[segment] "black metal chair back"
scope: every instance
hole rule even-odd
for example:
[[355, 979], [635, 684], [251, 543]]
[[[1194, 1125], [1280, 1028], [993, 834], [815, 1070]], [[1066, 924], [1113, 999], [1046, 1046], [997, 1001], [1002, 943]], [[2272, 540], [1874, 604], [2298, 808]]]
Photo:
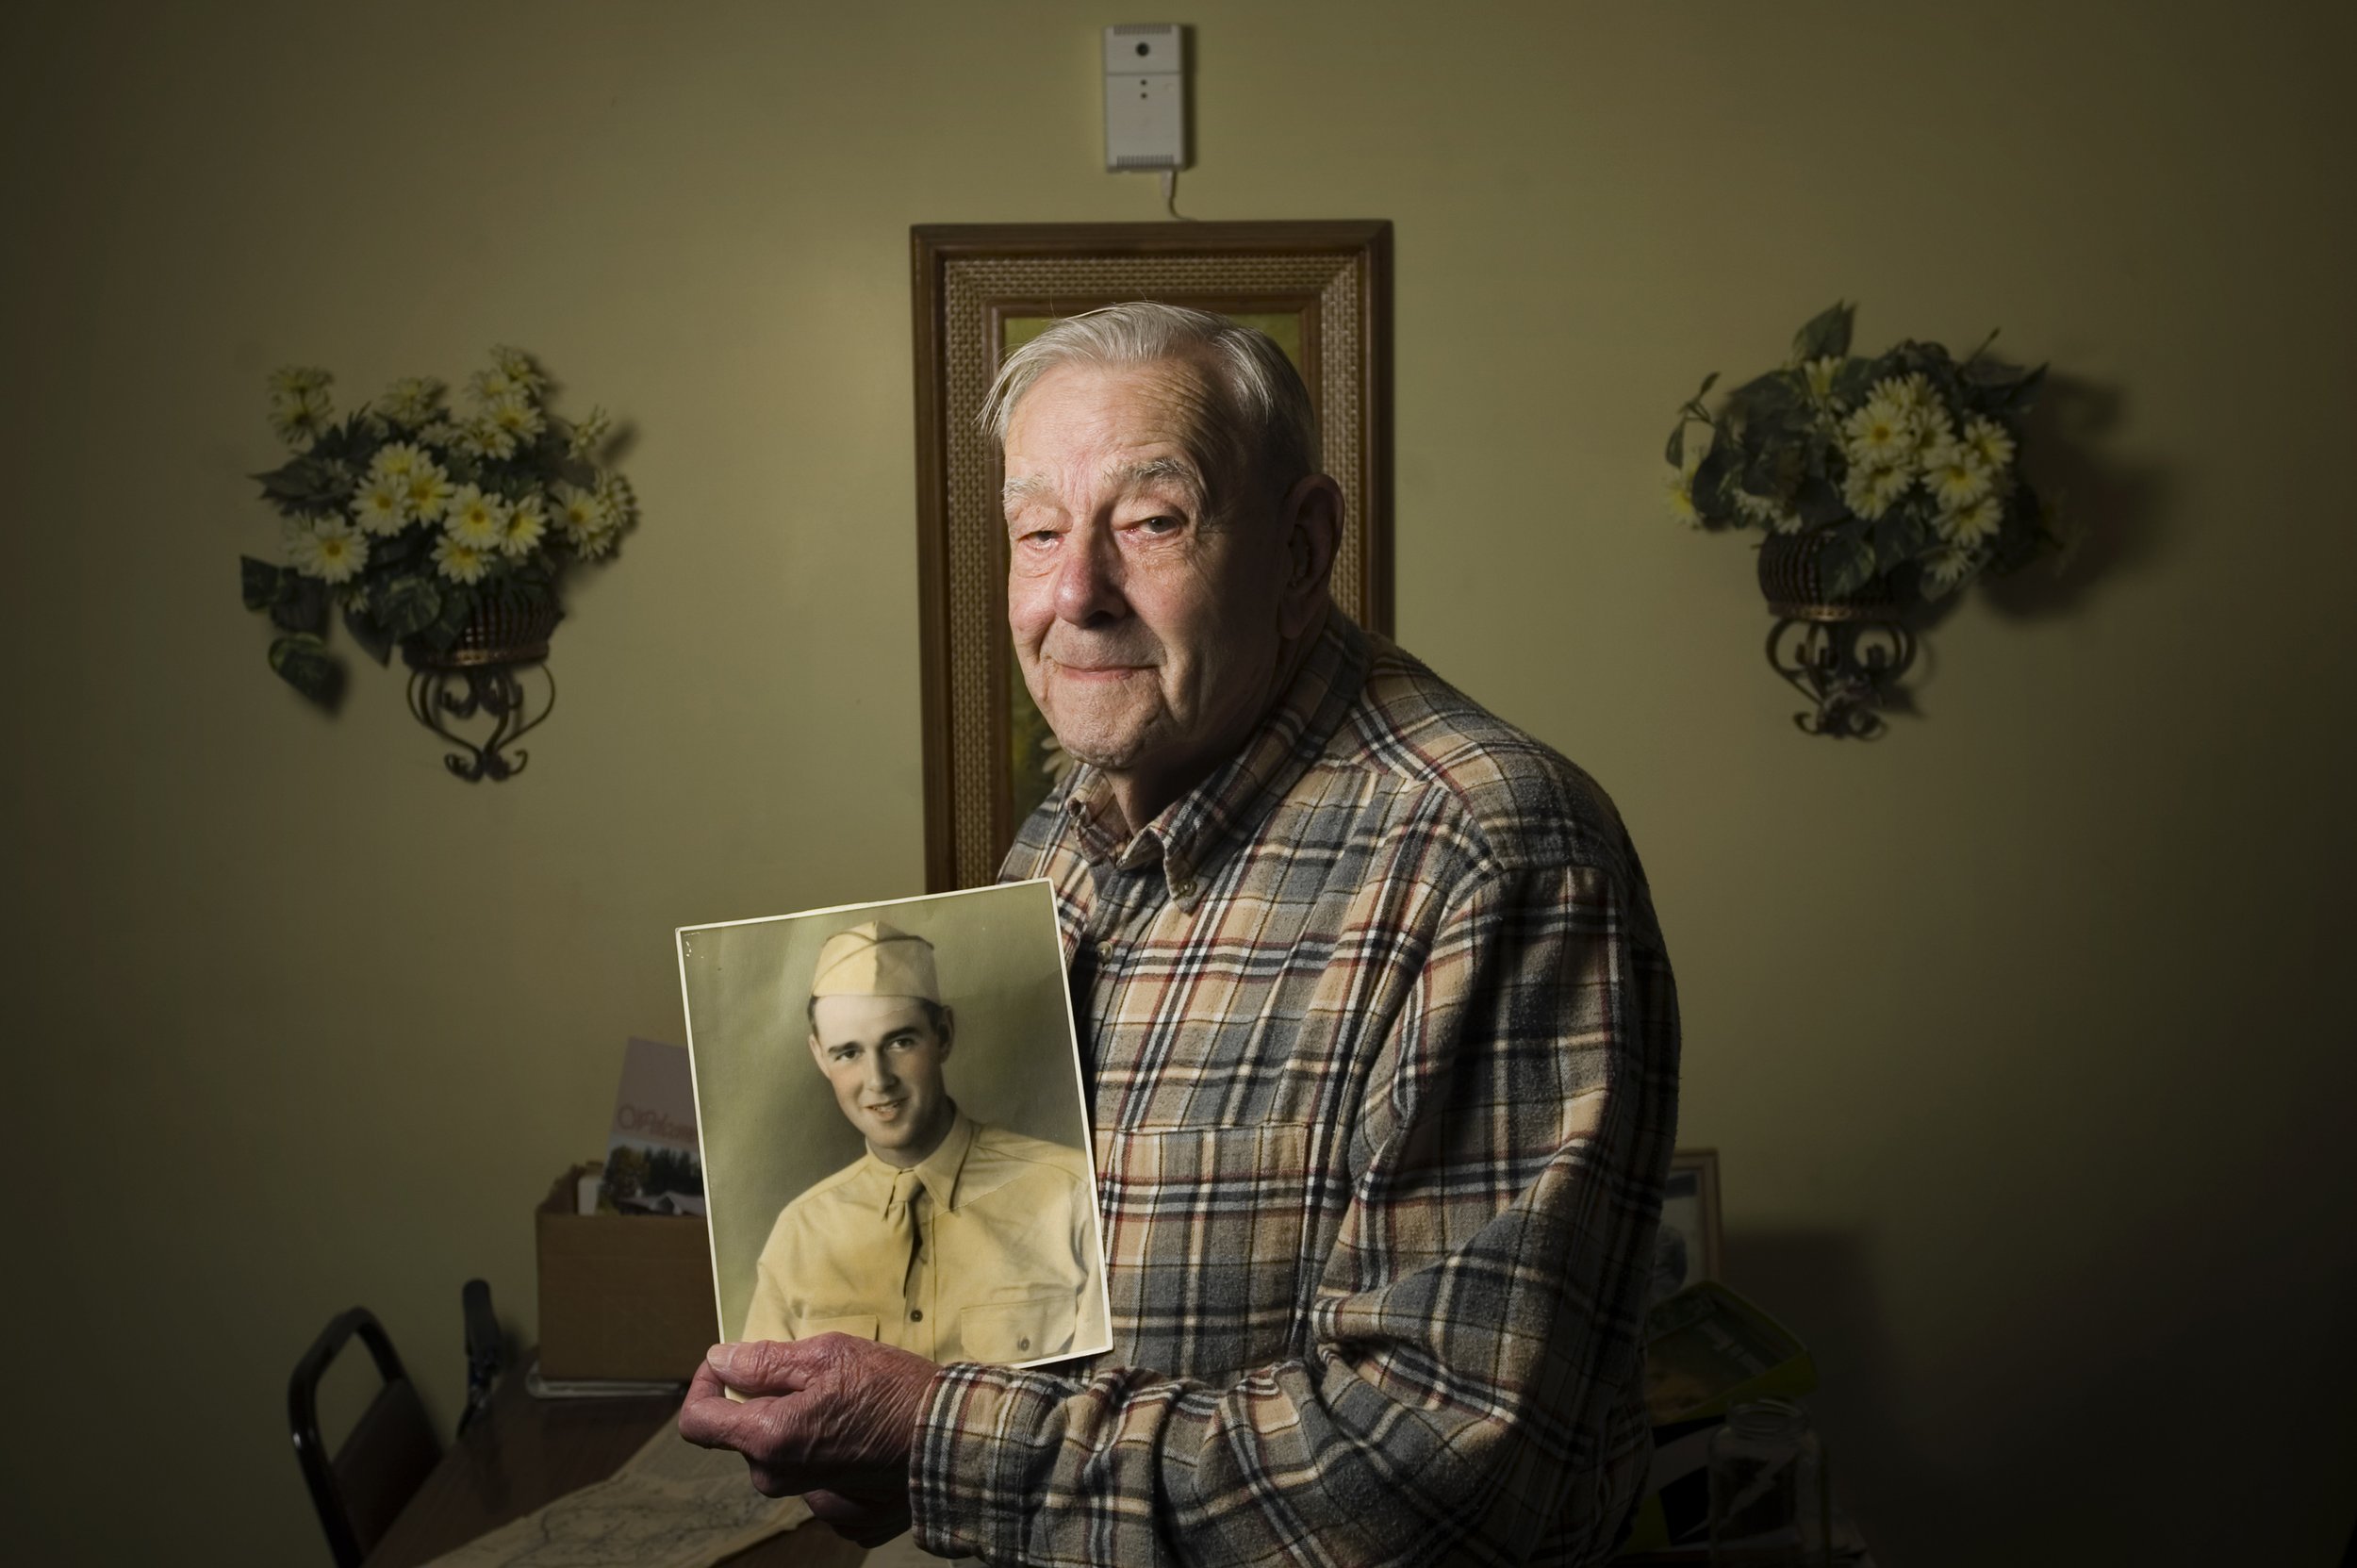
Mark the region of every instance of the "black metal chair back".
[[[441, 1457], [441, 1445], [387, 1332], [368, 1309], [356, 1307], [337, 1315], [303, 1356], [290, 1378], [288, 1402], [291, 1435], [299, 1462], [338, 1568], [357, 1568]], [[318, 1425], [318, 1389], [325, 1370], [355, 1333], [368, 1349], [382, 1383], [342, 1444], [330, 1456]]]

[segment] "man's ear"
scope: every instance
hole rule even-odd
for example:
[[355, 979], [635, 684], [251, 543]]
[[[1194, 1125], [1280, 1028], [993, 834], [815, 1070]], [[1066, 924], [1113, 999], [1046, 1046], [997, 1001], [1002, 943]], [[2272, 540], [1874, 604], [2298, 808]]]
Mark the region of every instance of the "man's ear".
[[1344, 503], [1338, 485], [1329, 475], [1314, 474], [1300, 480], [1286, 496], [1282, 509], [1285, 533], [1283, 594], [1280, 602], [1280, 626], [1285, 637], [1299, 636], [1313, 624], [1326, 602], [1330, 573], [1338, 548]]
[[950, 1052], [954, 1044], [955, 1023], [954, 1011], [945, 1005], [941, 1011], [941, 1022], [937, 1032], [939, 1040], [939, 1055], [945, 1059]]
[[825, 1063], [819, 1039], [813, 1029], [807, 1036], [808, 1048], [815, 1065], [824, 1071]]

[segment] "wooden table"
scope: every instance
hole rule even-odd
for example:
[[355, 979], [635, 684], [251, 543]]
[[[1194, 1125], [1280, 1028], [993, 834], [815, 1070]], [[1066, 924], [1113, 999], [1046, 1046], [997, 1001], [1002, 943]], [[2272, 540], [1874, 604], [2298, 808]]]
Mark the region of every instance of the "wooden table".
[[[657, 1428], [675, 1421], [680, 1402], [672, 1396], [538, 1400], [526, 1392], [521, 1373], [510, 1372], [481, 1416], [437, 1466], [366, 1562], [366, 1568], [416, 1568], [501, 1525], [531, 1512], [557, 1497], [611, 1476]], [[725, 1560], [734, 1568], [855, 1568], [866, 1554], [815, 1520]]]

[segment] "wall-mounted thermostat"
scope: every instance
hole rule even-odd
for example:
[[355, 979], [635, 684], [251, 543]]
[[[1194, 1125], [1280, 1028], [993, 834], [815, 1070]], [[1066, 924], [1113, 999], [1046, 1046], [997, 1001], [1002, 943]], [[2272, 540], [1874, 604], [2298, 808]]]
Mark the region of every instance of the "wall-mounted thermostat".
[[1104, 29], [1106, 161], [1107, 170], [1176, 170], [1185, 167], [1186, 115], [1181, 26], [1174, 24], [1112, 25]]

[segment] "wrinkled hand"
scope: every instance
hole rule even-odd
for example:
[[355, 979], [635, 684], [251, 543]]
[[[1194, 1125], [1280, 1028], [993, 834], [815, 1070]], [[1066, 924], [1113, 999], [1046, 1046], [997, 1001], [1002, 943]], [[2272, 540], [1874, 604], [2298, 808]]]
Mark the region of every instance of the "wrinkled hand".
[[[702, 1446], [731, 1448], [746, 1457], [754, 1487], [767, 1496], [803, 1494], [815, 1516], [863, 1546], [876, 1545], [909, 1528], [908, 1473], [915, 1433], [936, 1365], [914, 1353], [832, 1332], [803, 1341], [714, 1345], [691, 1384], [679, 1422], [682, 1437]], [[731, 1387], [747, 1396], [741, 1403], [727, 1397]]]

